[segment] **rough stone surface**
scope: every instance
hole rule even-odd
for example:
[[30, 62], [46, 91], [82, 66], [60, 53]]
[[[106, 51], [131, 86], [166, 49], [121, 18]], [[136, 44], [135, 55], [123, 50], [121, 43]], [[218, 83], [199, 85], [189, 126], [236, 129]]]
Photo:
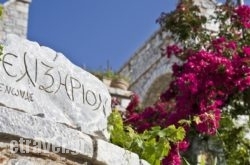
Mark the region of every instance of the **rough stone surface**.
[[98, 79], [89, 73], [74, 65], [62, 54], [54, 51], [47, 47], [40, 47], [38, 43], [33, 42], [20, 38], [15, 35], [9, 35], [3, 44], [4, 48], [1, 58], [0, 73], [0, 103], [8, 107], [16, 109], [35, 115], [39, 115], [49, 120], [67, 124], [73, 127], [78, 127], [81, 131], [92, 134], [95, 132], [105, 132], [107, 127], [107, 117], [111, 112], [110, 104], [111, 100], [107, 87]]
[[[87, 158], [91, 159], [94, 152], [93, 148], [92, 139], [87, 135], [73, 129], [71, 129], [64, 125], [35, 116], [31, 116], [26, 113], [15, 111], [4, 107], [0, 107], [0, 133], [2, 133], [33, 140], [39, 142], [39, 141], [48, 143], [53, 145], [69, 149], [70, 150], [78, 152], [83, 155]], [[3, 139], [3, 135], [2, 136]]]
[[162, 91], [166, 90], [170, 83], [172, 79], [172, 75], [170, 73], [159, 76], [155, 81], [154, 79], [154, 81], [149, 88], [146, 94], [142, 103], [142, 106], [145, 107], [153, 105], [158, 99], [159, 101], [160, 96]]
[[[111, 165], [140, 165], [140, 161], [138, 155], [135, 154], [129, 151], [122, 149], [119, 147], [111, 144], [102, 140], [97, 140], [97, 155], [95, 159], [99, 162], [104, 164]], [[112, 155], [114, 156], [109, 156]]]
[[[121, 74], [131, 78], [131, 83], [130, 90], [133, 91], [139, 95], [142, 100], [145, 100], [148, 93], [150, 93], [149, 89], [158, 78], [166, 74], [171, 74], [172, 72], [172, 65], [175, 63], [181, 63], [175, 57], [171, 57], [170, 59], [161, 56], [161, 51], [156, 54], [152, 54], [147, 58], [152, 58], [151, 63], [147, 63], [150, 61], [141, 59], [144, 56], [143, 51], [138, 53], [139, 54], [133, 57], [137, 59], [129, 62], [131, 62], [132, 63], [128, 66], [127, 66], [121, 70]], [[157, 41], [157, 42], [162, 42], [161, 44], [157, 46], [158, 45], [154, 43], [150, 43], [151, 45], [149, 49], [156, 49], [160, 50], [160, 48], [165, 44], [163, 43], [167, 42], [162, 39], [162, 41]], [[138, 63], [144, 66], [146, 67], [138, 67]], [[153, 38], [150, 42], [156, 42]], [[156, 92], [162, 92], [160, 91], [153, 91]], [[153, 98], [149, 98], [150, 101]], [[158, 38], [160, 37], [152, 36]], [[146, 64], [142, 63], [146, 62]]]
[[[162, 53], [161, 48], [162, 48], [166, 45], [172, 43], [172, 41], [169, 37], [168, 33], [161, 32], [159, 29], [158, 31], [153, 34], [145, 43], [132, 57], [122, 68], [119, 73], [130, 79], [131, 84], [129, 90], [133, 91], [139, 95], [141, 99], [141, 100], [145, 100], [147, 92], [149, 94], [148, 90], [154, 82], [157, 79], [163, 75], [167, 74], [172, 73], [172, 65], [175, 63], [180, 63], [177, 58], [172, 57], [171, 59], [167, 59], [166, 56], [162, 57]], [[157, 91], [155, 92], [159, 92], [161, 91]]]

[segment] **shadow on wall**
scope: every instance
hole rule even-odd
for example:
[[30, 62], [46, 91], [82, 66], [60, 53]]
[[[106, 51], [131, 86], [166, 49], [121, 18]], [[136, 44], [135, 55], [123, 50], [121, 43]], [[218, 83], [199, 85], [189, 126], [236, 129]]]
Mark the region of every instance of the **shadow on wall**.
[[170, 73], [168, 73], [160, 76], [156, 79], [154, 81], [148, 90], [146, 94], [144, 100], [143, 98], [142, 106], [144, 107], [149, 106], [155, 103], [159, 98], [161, 93], [167, 89], [172, 79], [172, 74]]

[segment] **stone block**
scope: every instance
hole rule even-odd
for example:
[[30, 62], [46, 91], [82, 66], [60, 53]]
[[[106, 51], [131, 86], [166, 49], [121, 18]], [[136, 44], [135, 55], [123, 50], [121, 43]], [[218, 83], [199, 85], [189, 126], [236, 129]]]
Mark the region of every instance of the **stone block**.
[[[19, 19], [16, 21], [17, 25], [24, 27], [28, 27], [27, 26], [28, 23], [27, 20], [23, 20]], [[28, 28], [24, 28], [26, 29]]]
[[41, 47], [38, 43], [29, 41], [16, 36], [17, 35], [8, 35], [7, 38], [3, 44], [4, 47], [2, 59], [0, 67], [0, 103], [8, 107], [24, 111], [32, 115], [43, 114], [45, 119], [69, 125], [74, 128], [78, 128], [83, 132], [95, 135], [95, 132], [101, 133], [108, 138], [107, 129], [107, 118], [111, 112], [111, 98], [107, 88], [99, 79], [70, 62], [64, 55], [53, 50], [47, 47]]
[[16, 10], [20, 12], [25, 13], [27, 14], [29, 10], [29, 5], [21, 3], [18, 3], [16, 6]]
[[69, 151], [69, 153], [76, 152], [88, 159], [92, 159], [93, 154], [94, 152], [92, 140], [89, 136], [79, 131], [69, 128], [65, 125], [48, 120], [35, 116], [30, 116], [29, 114], [21, 112], [4, 107], [0, 106], [0, 136], [2, 140], [4, 134], [22, 138], [25, 139], [30, 139], [33, 141], [32, 145], [38, 145], [39, 142], [50, 144], [52, 144], [48, 146], [51, 148], [53, 144], [53, 146], [60, 147], [66, 149], [65, 152]]

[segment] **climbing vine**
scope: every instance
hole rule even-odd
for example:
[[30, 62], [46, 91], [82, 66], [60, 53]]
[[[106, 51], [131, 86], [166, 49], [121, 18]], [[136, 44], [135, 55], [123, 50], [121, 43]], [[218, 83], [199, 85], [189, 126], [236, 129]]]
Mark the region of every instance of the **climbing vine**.
[[[160, 160], [161, 164], [172, 165], [176, 165], [181, 164], [182, 160], [181, 156], [188, 148], [193, 136], [198, 136], [211, 137], [218, 140], [222, 144], [225, 157], [228, 164], [250, 164], [249, 156], [250, 146], [250, 141], [246, 137], [246, 129], [250, 125], [238, 126], [235, 124], [239, 116], [250, 116], [250, 109], [249, 93], [250, 82], [250, 7], [246, 5], [236, 5], [233, 1], [228, 0], [223, 4], [215, 8], [215, 14], [208, 17], [202, 15], [198, 6], [194, 5], [193, 0], [180, 0], [175, 11], [168, 13], [162, 13], [160, 17], [157, 21], [160, 24], [163, 31], [171, 32], [175, 44], [166, 45], [163, 55], [167, 58], [175, 56], [184, 62], [180, 65], [174, 64], [172, 70], [173, 70], [172, 81], [168, 89], [162, 93], [161, 98], [153, 105], [142, 109], [138, 109], [139, 99], [135, 94], [128, 107], [123, 119], [124, 125], [120, 124], [121, 130], [125, 133], [119, 135], [124, 135], [133, 133], [135, 137], [143, 139], [141, 142], [147, 143], [144, 134], [154, 134], [154, 144], [150, 147], [156, 149], [157, 143], [161, 143], [162, 130], [164, 135], [172, 131], [167, 128], [182, 129], [182, 137], [175, 141], [169, 140], [168, 136], [162, 136], [167, 140], [167, 145], [161, 145], [167, 149], [161, 148], [161, 155], [153, 158]], [[117, 131], [111, 131], [111, 141], [122, 146], [127, 142], [117, 140]], [[130, 142], [128, 148], [135, 152], [140, 154], [145, 159], [151, 154], [145, 156], [132, 147], [138, 148], [138, 144], [133, 146]], [[214, 29], [207, 29], [208, 22], [214, 24]], [[232, 147], [231, 142], [236, 135], [237, 139], [235, 143]], [[153, 164], [159, 164], [159, 162], [151, 160], [147, 160]], [[174, 134], [170, 138], [174, 138], [178, 134]], [[124, 129], [126, 126], [130, 126], [128, 130]], [[130, 139], [128, 141], [134, 141]]]

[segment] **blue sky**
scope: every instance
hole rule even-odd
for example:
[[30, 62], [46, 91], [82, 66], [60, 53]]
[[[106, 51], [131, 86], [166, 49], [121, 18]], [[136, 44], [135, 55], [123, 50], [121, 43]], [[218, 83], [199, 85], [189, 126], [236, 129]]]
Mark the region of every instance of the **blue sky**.
[[[107, 67], [108, 60], [113, 70], [118, 70], [129, 58], [159, 26], [155, 22], [155, 21], [162, 11], [168, 11], [174, 9], [177, 0], [160, 0], [156, 1], [152, 0], [32, 0], [29, 16], [28, 39], [36, 41], [43, 45], [48, 46], [57, 51], [61, 52], [77, 65], [86, 67], [92, 70], [103, 69]], [[0, 0], [1, 3], [5, 0]]]
[[[84, 67], [90, 70], [106, 69], [108, 63], [113, 70], [118, 70], [150, 36], [155, 31], [160, 27], [155, 22], [161, 12], [173, 10], [178, 0], [125, 0], [42, 0], [32, 0], [29, 16], [28, 39], [39, 42], [42, 45], [48, 46], [57, 51], [62, 53], [78, 66]], [[7, 0], [0, 0], [1, 3]]]
[[40, 44], [48, 46], [63, 53], [74, 63], [92, 70], [106, 69], [108, 61], [111, 68], [117, 70], [121, 67], [144, 41], [159, 27], [155, 22], [155, 21], [162, 11], [173, 9], [177, 1], [163, 0], [159, 0], [158, 2], [150, 0], [125, 0], [127, 1], [117, 0], [33, 0], [33, 1], [30, 7], [30, 14], [28, 38], [39, 42]]

